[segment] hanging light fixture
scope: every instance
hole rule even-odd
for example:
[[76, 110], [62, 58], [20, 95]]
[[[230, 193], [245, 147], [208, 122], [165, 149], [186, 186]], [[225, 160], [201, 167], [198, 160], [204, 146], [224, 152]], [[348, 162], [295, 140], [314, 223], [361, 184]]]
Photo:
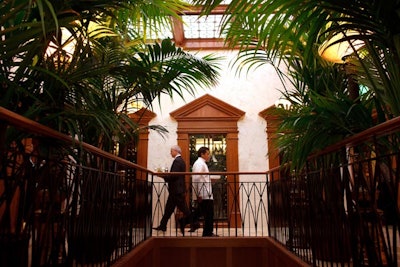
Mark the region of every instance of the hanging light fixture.
[[321, 57], [326, 60], [335, 63], [345, 63], [345, 58], [353, 53], [362, 46], [365, 44], [362, 40], [353, 38], [352, 37], [361, 35], [358, 31], [349, 30], [351, 31], [342, 32], [335, 35], [330, 39], [326, 41], [319, 47], [318, 52]]
[[52, 41], [50, 42], [48, 47], [47, 47], [45, 56], [47, 57], [51, 57], [59, 59], [56, 61], [67, 63], [71, 62], [72, 56], [74, 52], [76, 44], [76, 40], [72, 38], [71, 34], [66, 28], [62, 27], [61, 29], [60, 27], [60, 32], [61, 38], [59, 38], [60, 43], [55, 43]]
[[106, 36], [116, 36], [116, 34], [110, 29], [108, 27], [95, 22], [89, 22], [88, 29], [88, 36], [82, 37], [81, 32], [75, 32], [76, 36], [71, 32], [74, 27], [80, 27], [80, 21], [74, 21], [71, 25], [71, 30], [65, 27], [61, 27], [59, 32], [60, 36], [57, 43], [51, 41], [48, 46], [46, 50], [46, 57], [54, 57], [62, 60], [60, 62], [68, 63], [72, 61], [72, 58], [75, 53], [76, 47], [78, 42], [76, 38], [82, 38], [84, 44], [91, 44], [90, 39], [94, 39], [99, 38]]

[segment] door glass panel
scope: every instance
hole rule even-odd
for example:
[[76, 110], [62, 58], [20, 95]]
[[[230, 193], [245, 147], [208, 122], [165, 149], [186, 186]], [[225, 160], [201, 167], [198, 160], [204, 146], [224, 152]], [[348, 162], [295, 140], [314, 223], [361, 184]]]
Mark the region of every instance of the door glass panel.
[[[197, 153], [198, 149], [203, 146], [210, 148], [210, 160], [207, 164], [210, 172], [226, 172], [226, 134], [195, 134], [193, 135], [189, 135], [190, 141], [189, 150], [190, 148], [190, 170], [192, 169], [193, 163], [198, 159]], [[211, 178], [214, 182], [213, 185], [214, 207], [214, 220], [227, 220], [227, 197], [226, 176], [222, 175], [212, 175]]]

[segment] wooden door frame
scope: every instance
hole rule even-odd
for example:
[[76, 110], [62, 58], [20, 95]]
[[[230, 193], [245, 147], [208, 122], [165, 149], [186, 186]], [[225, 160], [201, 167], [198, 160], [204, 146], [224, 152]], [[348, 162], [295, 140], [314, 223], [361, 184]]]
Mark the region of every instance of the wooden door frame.
[[[246, 113], [210, 95], [207, 94], [170, 113], [171, 116], [178, 122], [177, 133], [177, 144], [182, 148], [182, 156], [186, 162], [190, 162], [189, 147], [190, 141], [189, 136], [195, 134], [226, 134], [226, 164], [227, 172], [237, 172], [239, 169], [238, 134], [238, 128], [237, 123]], [[234, 199], [234, 194], [238, 195], [238, 182], [233, 175], [227, 175], [228, 186], [233, 188], [227, 188], [228, 208], [228, 223], [233, 227], [237, 227], [241, 225], [241, 219], [239, 207], [239, 199]], [[186, 177], [187, 184], [189, 185], [190, 177]], [[189, 164], [187, 164], [187, 171], [189, 171]]]
[[[274, 105], [265, 109], [258, 114], [266, 120], [267, 125], [266, 129], [267, 137], [268, 152], [267, 150], [268, 157], [269, 169], [272, 169], [280, 166], [281, 162], [279, 152], [279, 148], [278, 150], [275, 143], [277, 136], [276, 132], [281, 122], [275, 111], [276, 107]], [[271, 179], [276, 180], [281, 177], [276, 177], [272, 176]]]
[[[141, 165], [139, 166], [147, 167], [148, 150], [149, 136], [149, 131], [148, 127], [149, 123], [152, 119], [156, 117], [155, 113], [145, 108], [142, 108], [134, 113], [128, 114], [131, 120], [138, 124], [140, 128], [139, 133], [137, 145], [137, 160], [136, 164]], [[141, 171], [137, 171], [136, 178], [142, 180], [147, 180], [147, 174]]]

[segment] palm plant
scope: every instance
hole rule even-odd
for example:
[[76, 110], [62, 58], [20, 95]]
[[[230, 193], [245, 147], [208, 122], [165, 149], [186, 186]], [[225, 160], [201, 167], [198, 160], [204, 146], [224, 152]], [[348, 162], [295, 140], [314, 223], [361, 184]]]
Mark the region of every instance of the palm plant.
[[[313, 245], [313, 256], [338, 261], [347, 261], [350, 252], [348, 229], [348, 220], [353, 218], [345, 211], [339, 183], [343, 176], [332, 171], [338, 162], [339, 153], [318, 159], [319, 163], [309, 161], [306, 169], [305, 165], [310, 154], [351, 135], [369, 128], [377, 123], [399, 116], [400, 92], [400, 49], [400, 2], [396, 0], [361, 1], [357, 0], [322, 1], [282, 0], [250, 1], [232, 0], [228, 6], [223, 26], [228, 44], [240, 47], [243, 53], [238, 62], [244, 61], [248, 66], [256, 67], [260, 64], [274, 64], [279, 72], [286, 73], [282, 80], [291, 84], [282, 92], [285, 99], [292, 103], [290, 110], [276, 109], [282, 121], [278, 134], [277, 146], [298, 175], [284, 177], [298, 186], [305, 182], [304, 192], [310, 213], [314, 225], [301, 225], [310, 230], [311, 243], [322, 239], [324, 244], [335, 244], [333, 251], [342, 251], [341, 255], [331, 255], [324, 257], [318, 242]], [[372, 245], [362, 243], [361, 239], [375, 240], [373, 234], [360, 237], [361, 224], [355, 224], [351, 237], [351, 242], [356, 245], [351, 249], [354, 264], [360, 264], [360, 255], [356, 247], [367, 246], [369, 263], [378, 266], [380, 252]], [[363, 207], [372, 214], [377, 214], [374, 184], [367, 193], [369, 199], [366, 204], [356, 196], [347, 202], [349, 214], [353, 208], [366, 226], [369, 222], [362, 210], [357, 213], [359, 207]], [[342, 65], [326, 62], [321, 58], [319, 52], [326, 50], [325, 43], [330, 43], [329, 47], [341, 43], [348, 44], [350, 52], [344, 55]], [[388, 174], [380, 175], [370, 172], [366, 175], [380, 177], [373, 183], [381, 183], [391, 187], [388, 203], [395, 207], [398, 185]], [[208, 14], [212, 8], [218, 5], [222, 1], [202, 0], [194, 0], [195, 4], [205, 4], [204, 14]], [[383, 150], [397, 151], [398, 145], [397, 138], [393, 138]], [[360, 192], [366, 188], [358, 187], [346, 188], [346, 192]], [[335, 234], [323, 236], [329, 226], [335, 229]], [[385, 168], [397, 170], [397, 164], [385, 163]], [[324, 172], [319, 178], [314, 179], [313, 172]], [[399, 216], [398, 209], [391, 214], [395, 219]], [[354, 81], [363, 87], [366, 91], [359, 90], [358, 85], [354, 87]], [[365, 182], [360, 174], [356, 184]], [[377, 215], [377, 222], [381, 225], [381, 218]], [[296, 188], [290, 188], [288, 192], [296, 191]], [[306, 177], [300, 174], [306, 170]], [[380, 154], [377, 147], [374, 153]], [[339, 35], [343, 36], [332, 42]]]
[[[216, 57], [210, 56], [198, 58], [179, 49], [170, 41], [145, 45], [143, 41], [146, 25], [160, 25], [166, 22], [171, 15], [177, 16], [177, 12], [186, 5], [179, 1], [150, 1], [100, 1], [58, 2], [53, 4], [47, 1], [5, 1], [0, 6], [0, 10], [2, 14], [0, 35], [3, 36], [0, 50], [1, 58], [1, 82], [3, 89], [0, 93], [0, 102], [2, 106], [65, 133], [75, 136], [94, 145], [110, 150], [112, 137], [116, 132], [129, 139], [137, 132], [138, 128], [121, 109], [134, 99], [149, 104], [163, 93], [173, 97], [176, 93], [181, 96], [184, 89], [193, 92], [194, 86], [208, 86], [217, 82], [218, 74], [216, 66]], [[153, 126], [155, 130], [164, 131], [162, 127]], [[67, 47], [72, 47], [72, 51], [68, 51]]]
[[351, 135], [371, 127], [374, 123], [372, 117], [374, 102], [368, 93], [361, 95], [356, 101], [349, 96], [347, 75], [337, 66], [329, 64], [318, 58], [306, 65], [301, 60], [293, 61], [288, 66], [288, 72], [281, 75], [290, 82], [289, 89], [282, 92], [283, 97], [291, 101], [290, 110], [279, 108], [273, 111], [282, 119], [278, 129], [279, 135], [276, 143], [282, 153], [282, 162], [290, 162], [293, 170], [301, 170], [309, 155], [322, 149]]
[[[112, 152], [116, 135], [121, 142], [135, 138], [140, 127], [128, 117], [127, 108], [132, 101], [139, 101], [151, 109], [151, 103], [162, 94], [183, 96], [184, 91], [194, 92], [195, 86], [208, 86], [217, 82], [218, 75], [217, 56], [196, 57], [178, 48], [169, 40], [146, 44], [147, 25], [161, 25], [169, 20], [167, 16], [177, 16], [178, 10], [187, 5], [179, 1], [139, 0], [133, 1], [95, 0], [73, 1], [19, 0], [0, 2], [0, 105], [19, 114], [107, 151]], [[42, 182], [42, 176], [25, 176], [29, 155], [24, 155], [24, 163], [10, 173], [9, 166], [13, 166], [12, 151], [5, 152], [11, 144], [18, 143], [29, 134], [17, 134], [2, 123], [0, 129], [0, 204], [1, 243], [10, 248], [9, 237], [21, 238], [27, 236], [31, 230], [34, 199], [43, 187], [52, 195], [59, 196], [66, 173], [49, 161], [40, 170], [43, 176], [52, 177], [51, 186]], [[94, 201], [87, 207], [80, 209], [79, 220], [72, 216], [76, 223], [71, 223], [71, 232], [77, 233], [76, 240], [90, 234], [100, 235], [113, 227], [105, 216], [110, 216], [95, 204], [112, 204], [114, 195], [100, 195], [96, 189], [106, 187], [98, 176], [85, 178], [86, 185], [93, 179], [97, 185], [81, 196]], [[53, 157], [64, 157], [64, 151], [49, 140], [39, 142], [41, 154], [49, 151]], [[54, 213], [49, 211], [42, 228], [51, 230]], [[87, 162], [89, 158], [68, 150], [77, 160], [85, 159], [84, 164], [95, 164], [99, 170], [98, 161]], [[43, 260], [51, 262], [50, 258], [40, 259], [35, 252], [31, 261], [36, 262]], [[157, 131], [166, 132], [161, 126], [149, 126]], [[31, 197], [21, 202], [24, 192]], [[41, 250], [43, 243], [32, 245]], [[15, 257], [3, 256], [14, 263]], [[25, 152], [16, 150], [16, 157]], [[19, 186], [25, 182], [32, 186]], [[48, 251], [41, 251], [48, 257]], [[70, 252], [74, 251], [70, 242]]]
[[[287, 71], [291, 87], [283, 94], [294, 105], [291, 111], [280, 110], [283, 123], [280, 132], [292, 132], [292, 135], [280, 135], [282, 143], [281, 149], [288, 154], [287, 160], [295, 160], [303, 162], [307, 153], [320, 149], [322, 145], [327, 145], [336, 141], [341, 137], [348, 136], [371, 126], [372, 119], [367, 117], [367, 109], [371, 118], [371, 108], [375, 109], [378, 115], [378, 123], [399, 115], [400, 94], [398, 89], [400, 78], [399, 69], [400, 57], [399, 48], [400, 18], [398, 14], [399, 4], [398, 0], [364, 2], [356, 0], [352, 1], [285, 1], [254, 1], [232, 0], [228, 6], [223, 23], [227, 44], [241, 48], [243, 56], [238, 60], [248, 62], [247, 66], [256, 67], [260, 64], [274, 64], [279, 70], [283, 65]], [[332, 77], [338, 74], [339, 66], [319, 59], [318, 49], [327, 41], [337, 34], [343, 34], [343, 37], [332, 44], [346, 42], [350, 44], [352, 52], [346, 60], [347, 64], [352, 66], [351, 78], [368, 88], [368, 93], [356, 99], [348, 91], [347, 81], [349, 77], [340, 76]], [[308, 138], [312, 140], [314, 133], [311, 129], [320, 129], [319, 133], [336, 133], [339, 126], [342, 132], [338, 135], [325, 135], [325, 142], [298, 142], [299, 135], [306, 138], [306, 133], [310, 134]], [[333, 115], [328, 125], [322, 123], [323, 128], [315, 127], [317, 116], [310, 116], [309, 111], [324, 118], [328, 114], [343, 114], [338, 121]], [[355, 122], [346, 115], [364, 109], [359, 115], [366, 122], [351, 128], [347, 126]], [[218, 5], [221, 1], [195, 0], [195, 4], [205, 5], [204, 14], [208, 14], [212, 8]], [[346, 90], [349, 97], [346, 101], [349, 105], [338, 105], [344, 99]], [[355, 41], [362, 41], [362, 47], [354, 47]], [[290, 138], [293, 138], [290, 151], [288, 144]], [[326, 73], [325, 77], [321, 77], [322, 72]], [[338, 102], [328, 107], [328, 103], [332, 103]], [[292, 153], [295, 150], [303, 154]]]

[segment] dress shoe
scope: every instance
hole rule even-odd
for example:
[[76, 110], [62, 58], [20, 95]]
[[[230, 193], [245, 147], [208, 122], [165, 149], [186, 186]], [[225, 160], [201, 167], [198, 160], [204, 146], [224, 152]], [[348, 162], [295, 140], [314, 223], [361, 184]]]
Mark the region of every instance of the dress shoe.
[[195, 224], [194, 222], [189, 231], [190, 232], [194, 232], [198, 229], [200, 228], [200, 223], [199, 222], [195, 222]]
[[157, 227], [153, 227], [154, 230], [161, 231], [165, 232], [166, 231], [166, 227], [159, 226]]

